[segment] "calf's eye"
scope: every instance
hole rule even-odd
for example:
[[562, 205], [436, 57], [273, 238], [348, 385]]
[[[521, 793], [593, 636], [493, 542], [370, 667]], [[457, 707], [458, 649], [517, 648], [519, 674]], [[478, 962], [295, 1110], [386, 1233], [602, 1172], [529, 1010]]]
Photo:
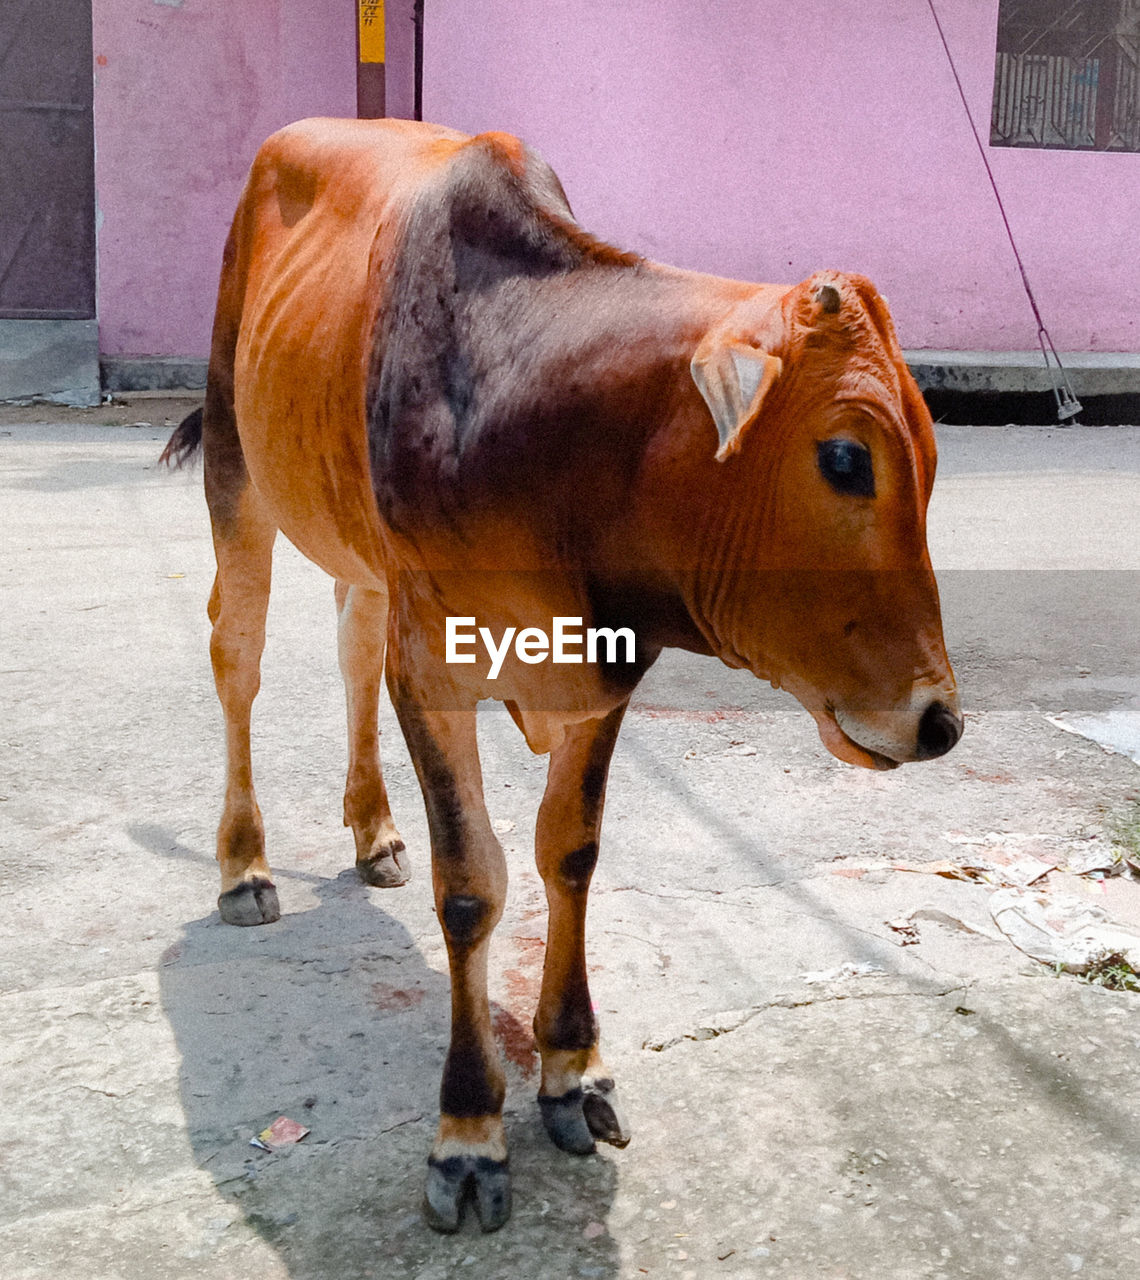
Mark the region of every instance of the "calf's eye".
[[838, 493], [851, 496], [875, 497], [875, 486], [871, 454], [865, 446], [854, 440], [838, 437], [817, 443], [817, 460], [821, 474]]

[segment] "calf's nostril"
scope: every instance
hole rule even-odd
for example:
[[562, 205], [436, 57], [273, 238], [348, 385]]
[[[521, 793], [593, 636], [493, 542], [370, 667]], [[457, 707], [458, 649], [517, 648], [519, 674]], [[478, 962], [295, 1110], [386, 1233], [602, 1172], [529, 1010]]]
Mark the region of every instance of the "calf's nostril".
[[942, 756], [953, 748], [962, 734], [962, 719], [943, 703], [936, 701], [929, 705], [918, 724], [917, 758], [921, 760], [933, 759]]

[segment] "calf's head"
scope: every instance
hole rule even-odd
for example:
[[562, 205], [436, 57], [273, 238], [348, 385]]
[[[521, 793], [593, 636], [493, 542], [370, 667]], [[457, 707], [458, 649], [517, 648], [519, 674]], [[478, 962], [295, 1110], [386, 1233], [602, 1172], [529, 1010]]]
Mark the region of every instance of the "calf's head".
[[690, 370], [719, 433], [714, 464], [702, 466], [701, 515], [690, 523], [690, 610], [718, 654], [790, 691], [815, 717], [823, 743], [840, 759], [874, 769], [940, 756], [956, 744], [962, 728], [954, 676], [945, 652], [937, 589], [926, 545], [925, 517], [935, 473], [936, 452], [930, 416], [901, 355], [887, 306], [868, 280], [838, 273], [820, 273], [787, 292], [763, 293], [739, 305], [699, 343]]

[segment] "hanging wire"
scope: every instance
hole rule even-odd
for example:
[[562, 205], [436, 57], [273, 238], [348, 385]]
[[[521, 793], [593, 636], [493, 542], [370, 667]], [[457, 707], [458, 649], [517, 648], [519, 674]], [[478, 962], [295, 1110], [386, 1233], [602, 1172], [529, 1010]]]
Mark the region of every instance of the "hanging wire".
[[1082, 406], [1077, 398], [1042, 317], [984, 146], [973, 118], [963, 86], [933, 0], [927, 0], [928, 5], [949, 63], [968, 122], [992, 188], [1020, 274], [1024, 289], [1037, 324], [1037, 337], [1046, 368], [1050, 376], [1059, 422], [1066, 423], [1081, 412]]

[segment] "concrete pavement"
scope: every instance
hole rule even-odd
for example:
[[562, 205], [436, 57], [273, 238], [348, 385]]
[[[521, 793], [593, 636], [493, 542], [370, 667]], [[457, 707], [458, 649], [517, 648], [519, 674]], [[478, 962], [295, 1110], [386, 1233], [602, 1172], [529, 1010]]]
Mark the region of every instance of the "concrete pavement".
[[[1003, 867], [1031, 858], [1079, 868], [1083, 855], [1140, 840], [1140, 774], [1134, 761], [1060, 729], [1048, 717], [1127, 714], [1140, 692], [1140, 428], [943, 428], [930, 537], [969, 728], [951, 756], [886, 775], [857, 772], [826, 755], [809, 718], [790, 699], [712, 661], [669, 655], [640, 690], [616, 754], [590, 921], [592, 981], [606, 1049], [635, 1132], [631, 1147], [579, 1160], [556, 1151], [540, 1132], [528, 1030], [542, 964], [544, 907], [529, 848], [545, 771], [496, 706], [481, 723], [488, 803], [512, 865], [512, 890], [492, 961], [496, 1024], [507, 1056], [515, 1215], [498, 1235], [435, 1236], [417, 1212], [447, 1030], [446, 957], [432, 909], [423, 805], [390, 709], [383, 707], [385, 776], [414, 864], [411, 884], [385, 892], [358, 884], [340, 811], [344, 746], [331, 583], [282, 543], [255, 727], [259, 791], [284, 913], [277, 925], [242, 931], [219, 924], [212, 847], [221, 786], [221, 725], [210, 678], [205, 607], [213, 566], [199, 475], [166, 476], [155, 462], [178, 406], [139, 400], [124, 414], [140, 426], [0, 420], [4, 663], [0, 955], [0, 1270], [10, 1279], [149, 1280], [153, 1277], [524, 1277], [990, 1278], [1132, 1280], [1140, 1266], [1139, 996], [1059, 977], [1011, 946], [988, 912], [994, 885], [933, 874], [972, 863]], [[1104, 906], [1112, 917], [1140, 927], [1140, 883], [1056, 872], [1040, 882]], [[281, 1114], [312, 1130], [296, 1147], [263, 1153], [248, 1140]]]

